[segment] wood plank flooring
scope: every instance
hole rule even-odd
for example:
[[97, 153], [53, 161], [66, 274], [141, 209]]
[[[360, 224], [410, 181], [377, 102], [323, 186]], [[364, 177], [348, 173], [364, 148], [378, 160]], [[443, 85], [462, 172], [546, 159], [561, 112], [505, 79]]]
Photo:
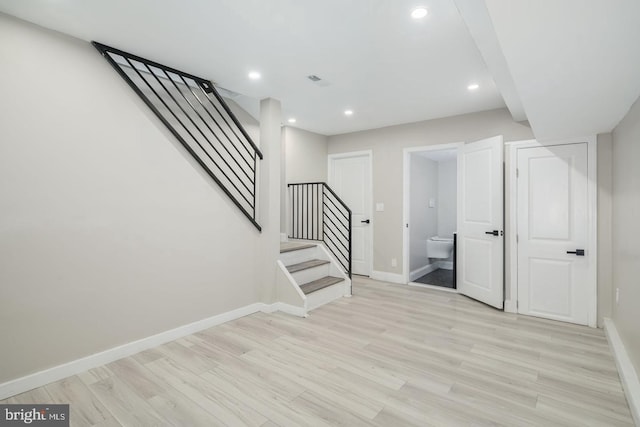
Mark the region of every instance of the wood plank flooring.
[[315, 309], [306, 320], [283, 314], [254, 314], [8, 399], [6, 403], [70, 403], [72, 426], [304, 426], [466, 426], [629, 426], [634, 425], [603, 330], [502, 313], [460, 295], [354, 278], [354, 295]]

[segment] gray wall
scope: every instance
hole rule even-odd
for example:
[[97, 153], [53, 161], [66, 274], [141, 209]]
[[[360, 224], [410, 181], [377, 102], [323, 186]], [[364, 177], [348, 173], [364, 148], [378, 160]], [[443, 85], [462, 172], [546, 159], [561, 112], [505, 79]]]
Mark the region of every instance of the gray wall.
[[308, 131], [292, 127], [284, 127], [282, 134], [282, 147], [283, 151], [281, 208], [284, 213], [281, 217], [281, 232], [286, 234], [289, 232], [291, 211], [289, 207], [289, 197], [286, 185], [292, 183], [315, 182], [327, 182], [327, 172], [328, 168], [327, 159], [328, 137]]
[[640, 372], [640, 311], [637, 306], [640, 301], [640, 246], [638, 242], [640, 233], [640, 100], [635, 102], [626, 116], [613, 131], [613, 154], [612, 158], [613, 170], [612, 222], [613, 226], [612, 251], [613, 296], [619, 288], [619, 304], [613, 303], [613, 319], [637, 372]]
[[333, 136], [329, 137], [329, 154], [366, 150], [373, 150], [373, 203], [384, 202], [386, 209], [382, 212], [374, 212], [373, 220], [375, 225], [373, 240], [374, 249], [373, 270], [398, 274], [402, 274], [402, 262], [398, 262], [396, 267], [391, 267], [391, 259], [396, 258], [400, 261], [403, 256], [402, 202], [403, 194], [403, 148], [459, 142], [469, 142], [497, 135], [504, 135], [505, 141], [511, 141], [533, 139], [531, 129], [525, 125], [514, 122], [506, 109], [494, 110], [445, 118]]
[[437, 234], [438, 226], [438, 209], [428, 207], [429, 198], [438, 199], [438, 163], [417, 154], [411, 154], [410, 159], [410, 225], [410, 272], [429, 265], [426, 247], [426, 242], [428, 238]]
[[598, 326], [603, 327], [603, 318], [612, 316], [612, 284], [613, 278], [612, 263], [613, 259], [612, 254], [612, 134], [597, 134], [597, 169], [598, 191], [597, 197], [598, 203], [597, 213], [598, 221], [597, 228], [598, 242], [597, 281], [598, 285], [597, 294], [597, 317]]
[[284, 131], [286, 166], [286, 182], [291, 183], [327, 181], [327, 172], [328, 168], [327, 161], [328, 137], [304, 130], [291, 127], [285, 127]]
[[[264, 238], [199, 167], [91, 45], [0, 14], [0, 171], [0, 343], [0, 383], [259, 301], [263, 278], [258, 262], [265, 262], [261, 242]], [[255, 136], [257, 122], [250, 123]]]

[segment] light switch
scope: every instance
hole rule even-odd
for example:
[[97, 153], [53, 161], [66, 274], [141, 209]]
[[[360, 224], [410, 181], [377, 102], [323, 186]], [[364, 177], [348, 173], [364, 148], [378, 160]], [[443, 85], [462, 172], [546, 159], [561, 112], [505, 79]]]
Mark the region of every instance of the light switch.
[[434, 208], [436, 205], [436, 203], [435, 198], [430, 198], [428, 203], [428, 207], [430, 208]]
[[384, 203], [380, 202], [376, 203], [376, 210], [377, 212], [381, 212], [384, 211]]

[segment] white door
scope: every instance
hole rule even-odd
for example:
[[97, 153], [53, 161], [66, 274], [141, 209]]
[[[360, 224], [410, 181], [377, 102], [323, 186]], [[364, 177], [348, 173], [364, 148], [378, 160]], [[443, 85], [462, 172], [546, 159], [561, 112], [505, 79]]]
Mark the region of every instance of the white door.
[[351, 155], [329, 156], [329, 185], [352, 211], [352, 273], [369, 276], [371, 271], [371, 157], [369, 153]]
[[465, 145], [461, 148], [458, 160], [458, 223], [457, 246], [457, 285], [459, 292], [463, 294], [502, 310], [504, 302], [504, 276], [503, 272], [504, 256], [503, 213], [503, 136], [497, 136]]
[[517, 203], [518, 313], [581, 324], [588, 325], [589, 301], [589, 266], [593, 249], [588, 247], [588, 158], [587, 143], [517, 149]]

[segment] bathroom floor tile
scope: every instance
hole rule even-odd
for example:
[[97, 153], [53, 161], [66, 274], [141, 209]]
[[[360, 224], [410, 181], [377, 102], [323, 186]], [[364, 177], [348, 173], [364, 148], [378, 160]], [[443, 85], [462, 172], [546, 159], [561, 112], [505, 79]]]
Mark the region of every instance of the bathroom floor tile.
[[453, 277], [453, 270], [438, 269], [421, 277], [415, 280], [415, 282], [425, 284], [450, 288], [454, 288]]

